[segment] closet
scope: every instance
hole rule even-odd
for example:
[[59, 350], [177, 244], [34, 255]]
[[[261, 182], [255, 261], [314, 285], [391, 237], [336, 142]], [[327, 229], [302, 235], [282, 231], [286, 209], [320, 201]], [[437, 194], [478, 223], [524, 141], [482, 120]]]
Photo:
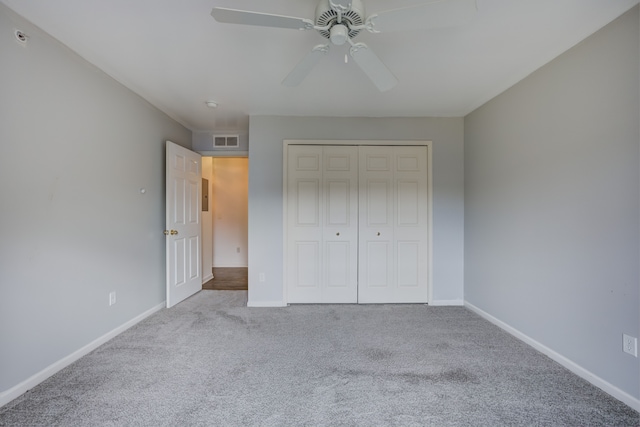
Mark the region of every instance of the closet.
[[426, 303], [428, 293], [428, 221], [427, 146], [372, 146], [288, 145], [286, 164], [286, 244], [285, 269], [287, 288], [287, 302], [292, 303]]

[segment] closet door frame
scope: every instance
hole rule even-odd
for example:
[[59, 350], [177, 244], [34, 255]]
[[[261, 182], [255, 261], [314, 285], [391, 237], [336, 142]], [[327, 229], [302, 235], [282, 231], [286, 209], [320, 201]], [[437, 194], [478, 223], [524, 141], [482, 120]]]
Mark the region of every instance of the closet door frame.
[[329, 145], [338, 146], [342, 145], [361, 146], [427, 146], [427, 186], [428, 190], [427, 223], [427, 269], [428, 273], [427, 282], [427, 304], [433, 300], [432, 295], [433, 290], [432, 281], [433, 274], [432, 269], [433, 228], [432, 223], [433, 199], [432, 158], [433, 158], [432, 141], [425, 140], [421, 141], [369, 140], [283, 140], [283, 147], [283, 252], [283, 302], [288, 305], [288, 282], [287, 284], [288, 252], [289, 248], [288, 223], [288, 159], [289, 153], [287, 148], [291, 145]]

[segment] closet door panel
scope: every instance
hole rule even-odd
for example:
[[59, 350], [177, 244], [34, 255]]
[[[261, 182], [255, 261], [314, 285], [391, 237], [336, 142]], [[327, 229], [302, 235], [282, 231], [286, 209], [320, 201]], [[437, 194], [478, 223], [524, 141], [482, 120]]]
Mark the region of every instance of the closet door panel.
[[310, 303], [317, 302], [321, 299], [322, 247], [322, 153], [321, 147], [289, 147], [288, 162], [287, 203], [288, 233], [287, 258], [287, 281], [288, 301], [294, 303]]
[[396, 281], [399, 288], [408, 287], [415, 287], [419, 286], [420, 268], [420, 258], [419, 242], [413, 241], [398, 241], [396, 257], [397, 273]]
[[295, 262], [293, 266], [294, 270], [295, 283], [298, 288], [319, 288], [319, 281], [320, 267], [319, 269], [320, 253], [318, 241], [296, 241], [295, 253], [296, 257]]
[[389, 302], [390, 296], [393, 292], [394, 262], [393, 256], [394, 248], [393, 236], [394, 216], [393, 151], [392, 147], [360, 147], [359, 192], [359, 258], [358, 303], [376, 303]]
[[427, 222], [428, 218], [427, 205], [428, 198], [427, 175], [427, 147], [395, 147], [395, 216], [394, 233], [396, 252], [395, 257], [396, 269], [394, 302], [403, 303], [426, 303], [428, 296], [427, 282], [428, 274], [427, 266], [428, 252]]
[[306, 179], [302, 178], [295, 182], [295, 194], [297, 201], [295, 208], [295, 219], [297, 227], [319, 227], [320, 223], [319, 219], [320, 215], [319, 202], [320, 204], [320, 180], [316, 179]]
[[350, 277], [350, 264], [352, 260], [349, 242], [328, 242], [325, 244], [326, 254], [325, 258], [326, 262], [326, 286], [333, 288], [345, 288], [349, 286], [351, 282]]
[[358, 153], [357, 147], [349, 146], [324, 146], [323, 151], [323, 209], [324, 213], [323, 230], [324, 263], [323, 267], [322, 302], [329, 303], [357, 303], [357, 249], [357, 219], [358, 209], [357, 190], [358, 169], [357, 157]]
[[357, 196], [357, 147], [288, 146], [287, 192], [287, 293], [287, 300], [291, 303], [357, 303], [357, 215], [358, 211]]
[[370, 241], [367, 243], [366, 258], [366, 266], [365, 270], [367, 277], [366, 286], [369, 288], [382, 288], [383, 290], [389, 286], [391, 277], [390, 276], [389, 267], [391, 266], [390, 257], [392, 251], [391, 242], [387, 241]]
[[359, 299], [360, 303], [402, 303], [427, 302], [427, 262], [428, 258], [427, 247], [427, 168], [426, 147], [360, 147], [360, 208]]

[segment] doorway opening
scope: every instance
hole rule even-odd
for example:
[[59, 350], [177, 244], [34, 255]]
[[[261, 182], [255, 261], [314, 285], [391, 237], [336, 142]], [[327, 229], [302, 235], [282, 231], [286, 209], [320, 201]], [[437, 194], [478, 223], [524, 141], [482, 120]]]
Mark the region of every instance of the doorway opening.
[[202, 289], [225, 290], [247, 290], [248, 252], [248, 157], [202, 157], [203, 185], [208, 186], [208, 209], [206, 210], [203, 202], [202, 222], [203, 246], [202, 254], [203, 278]]

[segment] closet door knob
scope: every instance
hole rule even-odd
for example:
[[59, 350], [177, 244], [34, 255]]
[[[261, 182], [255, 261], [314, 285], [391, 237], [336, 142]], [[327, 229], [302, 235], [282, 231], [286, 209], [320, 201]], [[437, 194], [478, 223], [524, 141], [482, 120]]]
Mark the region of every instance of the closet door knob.
[[338, 232], [337, 231], [336, 236], [340, 236], [340, 233]]
[[377, 232], [377, 236], [380, 236], [382, 234], [379, 232]]

